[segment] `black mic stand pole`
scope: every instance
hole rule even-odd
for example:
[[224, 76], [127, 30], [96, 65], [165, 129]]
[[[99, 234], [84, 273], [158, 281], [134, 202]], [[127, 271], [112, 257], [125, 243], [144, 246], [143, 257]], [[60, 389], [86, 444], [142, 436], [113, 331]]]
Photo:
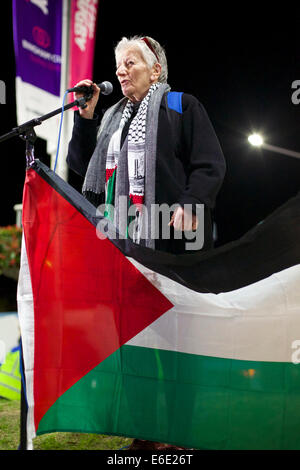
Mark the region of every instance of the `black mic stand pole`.
[[91, 99], [93, 93], [89, 93], [84, 96], [66, 105], [40, 117], [35, 118], [20, 125], [14, 128], [8, 133], [0, 136], [0, 143], [13, 137], [18, 136], [26, 141], [26, 161], [28, 167], [34, 160], [34, 143], [37, 137], [33, 127], [42, 124], [42, 122], [54, 116], [75, 106], [77, 106], [83, 109], [87, 107], [86, 102]]
[[[37, 137], [33, 127], [41, 124], [44, 121], [58, 114], [75, 106], [77, 106], [83, 109], [87, 107], [86, 102], [91, 99], [93, 93], [90, 93], [66, 105], [47, 114], [24, 123], [19, 126], [12, 129], [12, 131], [0, 137], [0, 142], [2, 142], [16, 136], [20, 137], [26, 141], [26, 168], [29, 168], [34, 161], [34, 144]], [[27, 411], [26, 389], [25, 372], [21, 381], [21, 391], [20, 414], [20, 442], [18, 450], [27, 450]], [[22, 347], [20, 347], [20, 362], [24, 372], [23, 364], [24, 364]]]

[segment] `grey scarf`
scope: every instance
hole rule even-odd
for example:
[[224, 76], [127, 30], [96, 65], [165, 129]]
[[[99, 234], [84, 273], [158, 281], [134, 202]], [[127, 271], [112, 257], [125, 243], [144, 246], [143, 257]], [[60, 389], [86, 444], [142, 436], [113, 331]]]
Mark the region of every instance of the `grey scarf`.
[[[147, 121], [145, 139], [145, 193], [144, 204], [146, 209], [145, 214], [148, 218], [143, 221], [143, 227], [142, 242], [146, 247], [154, 248], [154, 239], [151, 235], [151, 229], [152, 225], [151, 216], [151, 208], [155, 201], [155, 178], [157, 137], [158, 119], [161, 102], [164, 94], [171, 89], [168, 84], [161, 84], [150, 97], [147, 112]], [[88, 192], [92, 192], [96, 194], [100, 194], [105, 192], [105, 184], [106, 180], [105, 176], [107, 152], [110, 140], [119, 127], [124, 108], [129, 100], [123, 97], [119, 102], [107, 110], [103, 117], [98, 134], [97, 144], [88, 167], [82, 191], [84, 195]], [[121, 234], [125, 234], [127, 229], [127, 210], [128, 204], [123, 204], [129, 194], [128, 167], [127, 155], [128, 139], [126, 138], [119, 155], [115, 192], [115, 224]], [[122, 201], [122, 207], [119, 207], [119, 201]]]

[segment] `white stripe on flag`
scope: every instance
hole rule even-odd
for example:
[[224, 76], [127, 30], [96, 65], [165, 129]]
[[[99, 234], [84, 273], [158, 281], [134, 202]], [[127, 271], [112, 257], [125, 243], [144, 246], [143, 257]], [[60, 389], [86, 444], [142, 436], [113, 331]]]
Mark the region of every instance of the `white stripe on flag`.
[[128, 258], [150, 282], [154, 285], [173, 303], [174, 307], [128, 342], [127, 345], [147, 347], [207, 356], [254, 361], [292, 362], [293, 346], [293, 341], [300, 340], [300, 264], [277, 273], [265, 279], [240, 289], [225, 293], [217, 294], [205, 294], [196, 292], [146, 268], [131, 258]]
[[22, 241], [21, 259], [17, 293], [18, 312], [21, 332], [24, 364], [24, 368], [26, 373], [26, 396], [28, 405], [27, 426], [27, 449], [32, 449], [32, 440], [36, 435], [34, 421], [34, 405], [33, 382], [34, 356], [34, 311], [33, 294], [30, 274], [27, 255], [24, 233], [23, 232]]

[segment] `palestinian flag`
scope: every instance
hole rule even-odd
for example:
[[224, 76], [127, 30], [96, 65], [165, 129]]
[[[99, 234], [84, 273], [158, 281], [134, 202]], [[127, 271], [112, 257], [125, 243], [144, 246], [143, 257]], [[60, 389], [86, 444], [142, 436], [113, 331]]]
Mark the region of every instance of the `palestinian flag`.
[[[300, 449], [300, 299], [300, 195], [290, 200], [240, 239], [207, 253], [196, 253], [177, 256], [153, 251], [134, 244], [130, 240], [110, 239], [110, 226], [89, 202], [38, 160], [27, 171], [24, 191], [23, 210], [24, 236], [18, 294], [18, 303], [24, 354], [28, 408], [28, 438], [55, 431], [85, 432], [127, 436], [201, 449]], [[107, 238], [96, 236], [96, 228], [105, 223]]]

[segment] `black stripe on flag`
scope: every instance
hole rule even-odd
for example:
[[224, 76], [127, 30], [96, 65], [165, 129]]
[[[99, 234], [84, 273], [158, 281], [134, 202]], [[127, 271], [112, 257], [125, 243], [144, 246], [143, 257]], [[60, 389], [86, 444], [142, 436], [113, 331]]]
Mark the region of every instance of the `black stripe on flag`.
[[[294, 197], [290, 199], [271, 214], [262, 222], [254, 227], [239, 239], [207, 252], [191, 252], [187, 254], [177, 255], [159, 251], [154, 251], [148, 248], [140, 246], [127, 239], [114, 238], [110, 240], [124, 255], [134, 259], [148, 268], [198, 292], [213, 293], [227, 292], [244, 287], [261, 280], [275, 273], [300, 263], [300, 192]], [[103, 216], [99, 214], [95, 207], [77, 191], [40, 161], [36, 160], [31, 167], [52, 187], [96, 227]], [[107, 227], [107, 235], [116, 231], [109, 222], [105, 220]]]

